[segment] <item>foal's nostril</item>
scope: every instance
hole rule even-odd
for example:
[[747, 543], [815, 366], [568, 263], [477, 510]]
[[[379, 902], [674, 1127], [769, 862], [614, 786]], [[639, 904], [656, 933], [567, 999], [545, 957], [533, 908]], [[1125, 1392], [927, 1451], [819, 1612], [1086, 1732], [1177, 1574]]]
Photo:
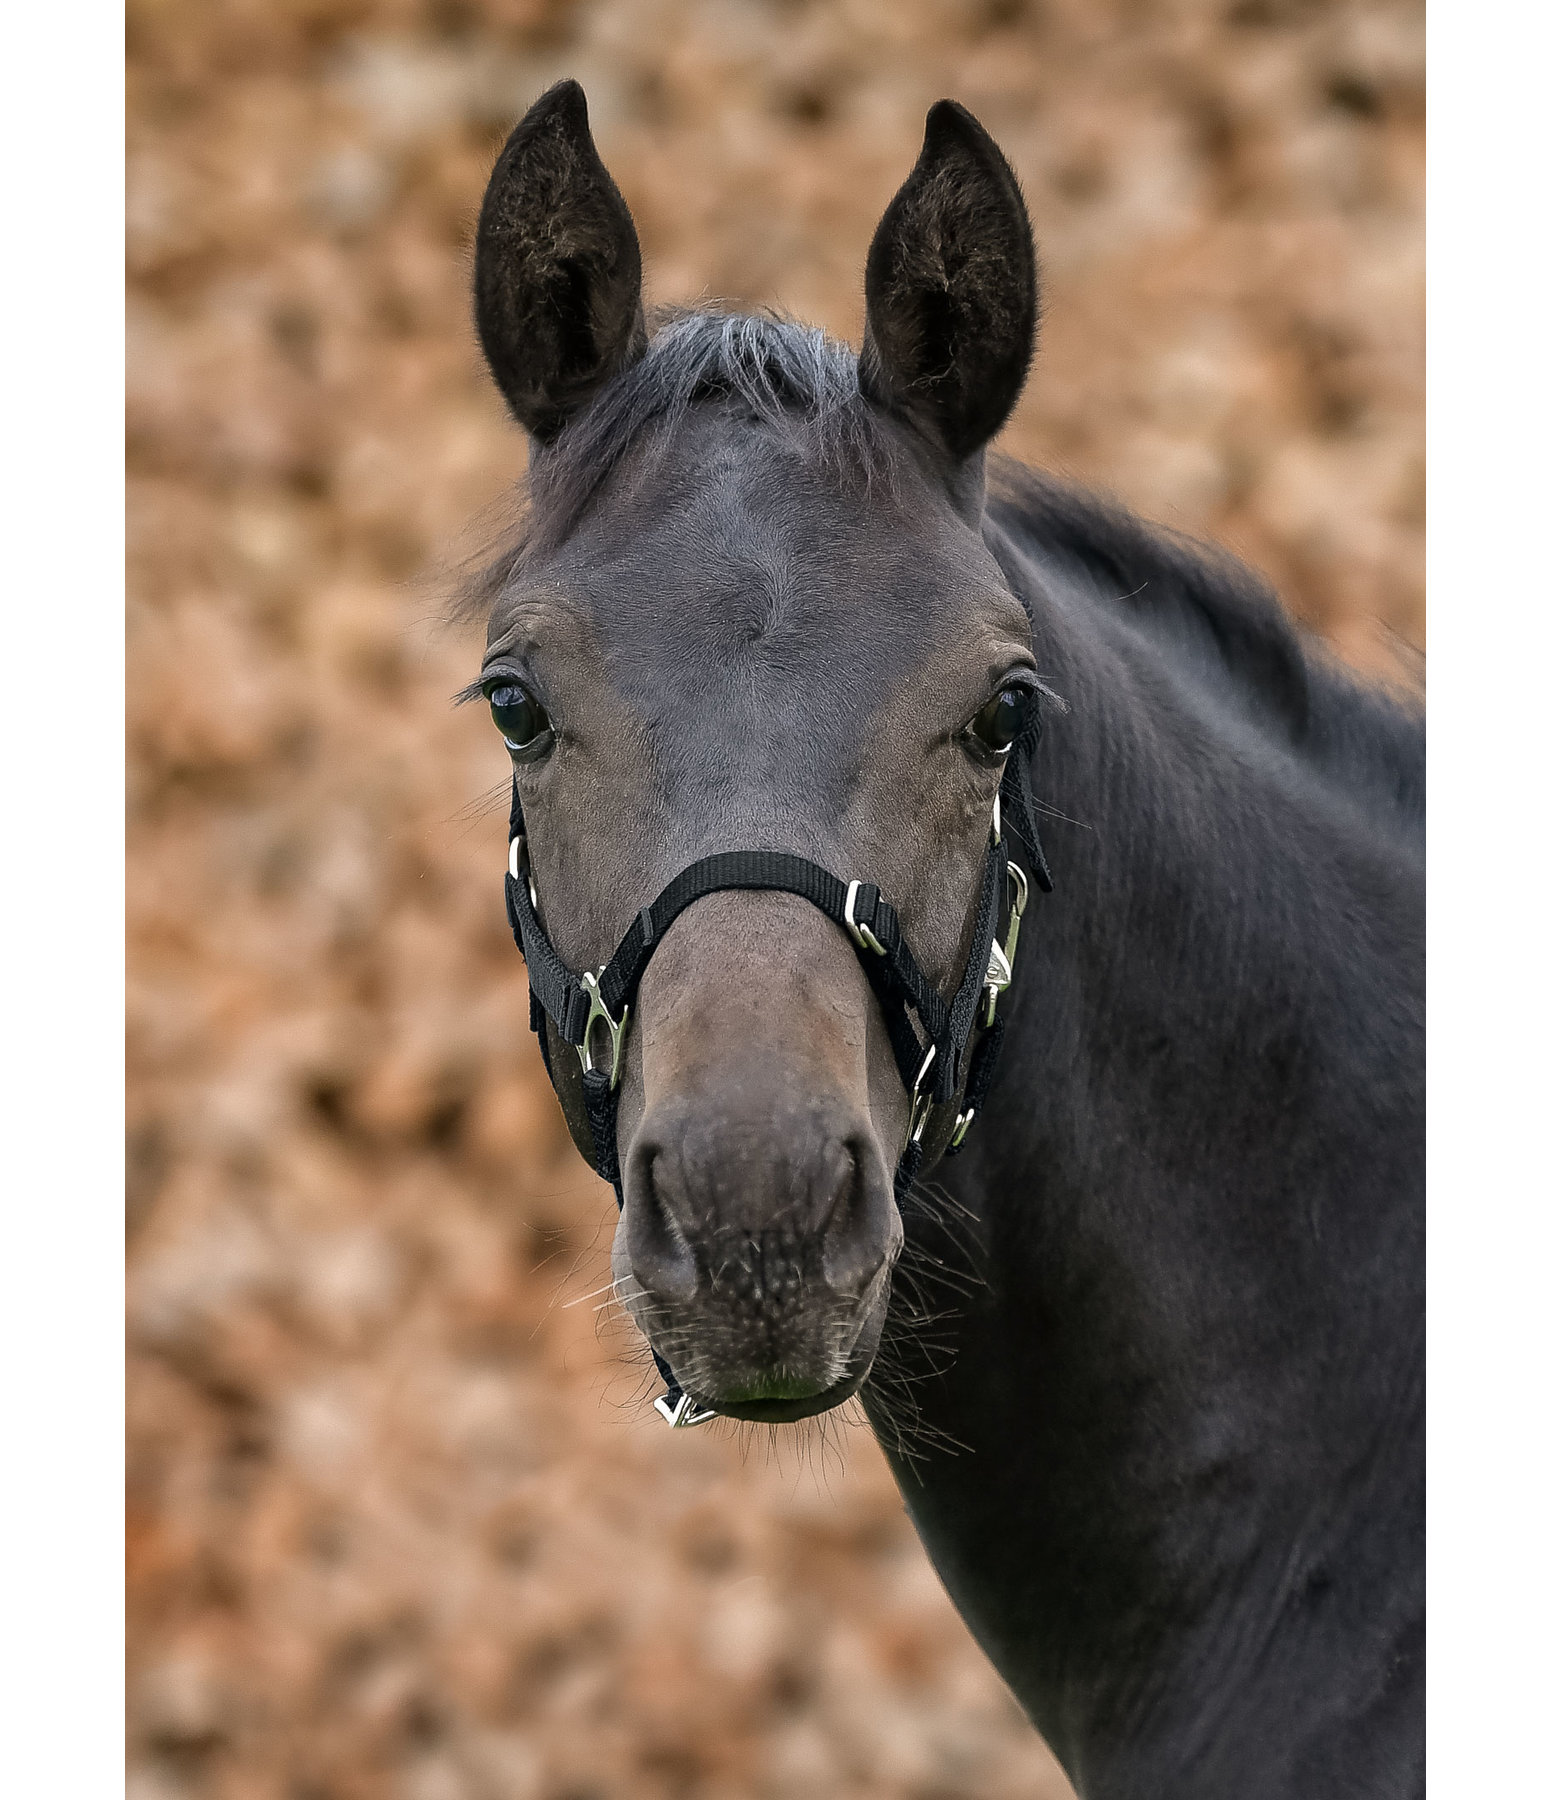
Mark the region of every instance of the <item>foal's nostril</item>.
[[837, 1162], [833, 1198], [821, 1227], [822, 1263], [826, 1281], [835, 1294], [853, 1297], [861, 1295], [896, 1249], [896, 1216], [892, 1204], [891, 1185], [876, 1153], [868, 1143], [854, 1139], [842, 1144]]
[[662, 1179], [668, 1175], [662, 1150], [654, 1149], [642, 1158], [641, 1174], [626, 1210], [626, 1242], [632, 1271], [637, 1282], [654, 1297], [663, 1301], [686, 1301], [694, 1295], [699, 1277], [695, 1257], [670, 1202], [671, 1182]]
[[879, 1278], [897, 1251], [903, 1235], [881, 1147], [848, 1106], [769, 1096], [750, 1080], [746, 1087], [727, 1081], [735, 1105], [669, 1096], [650, 1109], [629, 1152], [622, 1235], [616, 1242], [638, 1291], [637, 1319], [686, 1392], [745, 1418], [774, 1418], [770, 1406], [803, 1406], [832, 1391], [849, 1393], [869, 1369], [880, 1337], [887, 1293]]

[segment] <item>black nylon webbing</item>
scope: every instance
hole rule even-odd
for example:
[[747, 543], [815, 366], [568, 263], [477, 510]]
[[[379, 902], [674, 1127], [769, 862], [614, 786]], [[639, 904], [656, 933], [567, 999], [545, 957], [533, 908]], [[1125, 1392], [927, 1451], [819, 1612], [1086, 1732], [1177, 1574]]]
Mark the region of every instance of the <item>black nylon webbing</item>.
[[959, 1063], [971, 1035], [975, 1013], [979, 1005], [995, 935], [999, 927], [999, 898], [1005, 884], [1007, 859], [1005, 845], [997, 839], [985, 861], [977, 909], [975, 933], [968, 960], [968, 972], [979, 971], [972, 990], [966, 977], [950, 1006], [945, 1038], [950, 1052], [941, 1058], [943, 1067], [936, 1072], [935, 1102], [945, 1105], [957, 1091], [960, 1084]]
[[[617, 1150], [617, 1102], [607, 1072], [597, 1067], [581, 1075], [581, 1087], [594, 1147], [593, 1165], [599, 1175], [619, 1189], [622, 1179]], [[619, 1202], [622, 1210], [622, 1191]]]
[[585, 990], [554, 950], [535, 913], [525, 880], [518, 880], [508, 871], [505, 880], [506, 914], [527, 964], [530, 990], [567, 1043], [579, 1044], [589, 1006]]
[[[696, 901], [717, 891], [784, 891], [808, 900], [843, 928], [848, 885], [814, 862], [784, 851], [737, 851], [710, 856], [683, 870], [635, 920], [601, 974], [600, 997], [614, 1018], [632, 1001], [651, 956], [667, 929]], [[886, 956], [864, 953], [864, 966], [883, 1008], [894, 1052], [906, 1085], [912, 1084], [925, 1048], [903, 1011], [908, 1005], [920, 1020], [925, 1043], [941, 1043], [951, 1028], [953, 1016], [924, 975], [901, 933], [895, 912], [872, 883], [859, 885], [854, 916], [886, 947]], [[508, 920], [528, 963], [531, 990], [566, 1042], [581, 1045], [591, 1004], [586, 989], [555, 951], [536, 914], [526, 880], [508, 872], [504, 881]], [[995, 919], [993, 914], [977, 934], [957, 1003], [967, 1002], [970, 1013], [983, 978]], [[999, 878], [999, 864], [993, 854], [987, 857], [985, 882]], [[987, 911], [982, 887], [980, 912]]]
[[1030, 853], [1030, 873], [1036, 885], [1046, 894], [1053, 893], [1053, 881], [1038, 831], [1031, 785], [1031, 760], [1042, 734], [1042, 717], [1036, 710], [1018, 752], [1014, 752], [1009, 772], [1012, 777], [1009, 793], [1003, 783], [1007, 821], [1013, 831], [1020, 837]]
[[690, 905], [714, 892], [726, 890], [778, 890], [792, 893], [811, 902], [837, 923], [842, 923], [847, 886], [819, 865], [793, 854], [770, 851], [734, 851], [706, 857], [675, 876], [649, 906], [643, 908], [609, 961], [601, 981], [602, 996], [612, 1013], [634, 994], [652, 952], [666, 931]]
[[[885, 947], [886, 956], [858, 949], [867, 977], [877, 995], [903, 1082], [912, 1088], [927, 1047], [938, 1048], [929, 1091], [934, 1104], [947, 1104], [963, 1082], [963, 1065], [999, 919], [998, 897], [1007, 862], [1005, 846], [994, 843], [987, 849], [976, 907], [976, 926], [963, 979], [951, 1002], [947, 1004], [921, 970], [901, 930], [895, 910], [871, 883], [858, 883], [853, 917]], [[848, 886], [819, 865], [787, 851], [730, 851], [705, 858], [680, 873], [640, 912], [600, 975], [599, 995], [616, 1020], [633, 998], [656, 945], [685, 909], [712, 892], [732, 890], [785, 891], [808, 900], [843, 928]], [[533, 999], [569, 1044], [581, 1045], [591, 1008], [587, 990], [554, 950], [533, 906], [526, 875], [519, 879], [508, 870], [505, 885], [508, 919], [527, 962]], [[1008, 826], [1029, 846], [1033, 878], [1045, 892], [1052, 887], [1034, 816], [1027, 764], [1041, 731], [1038, 712], [1009, 759], [1012, 781], [1003, 784]], [[520, 796], [514, 780], [511, 825], [513, 841], [524, 833]], [[597, 1144], [595, 1165], [614, 1160], [609, 1144]], [[987, 1070], [995, 1054], [976, 1054], [976, 1066]]]
[[[1005, 1034], [1004, 1016], [980, 1036], [965, 1075], [963, 1063], [973, 1032], [1000, 918], [1008, 861], [1007, 846], [997, 834], [986, 847], [975, 911], [975, 926], [962, 979], [951, 1001], [945, 1001], [921, 969], [903, 934], [896, 912], [873, 883], [857, 883], [851, 917], [883, 946], [883, 955], [857, 942], [857, 953], [882, 1012], [901, 1078], [912, 1095], [934, 1049], [929, 1097], [934, 1105], [947, 1105], [963, 1087], [961, 1118], [981, 1110]], [[809, 901], [845, 930], [849, 886], [823, 867], [788, 851], [746, 850], [715, 854], [682, 870], [636, 918], [599, 976], [598, 997], [616, 1022], [633, 1001], [649, 960], [668, 929], [697, 900], [718, 891], [784, 891]], [[515, 876], [509, 868], [504, 882], [508, 920], [528, 966], [531, 1018], [552, 1083], [554, 1076], [546, 1023], [552, 1021], [565, 1043], [582, 1046], [593, 1005], [587, 989], [555, 951], [536, 913], [525, 869]], [[1037, 829], [1028, 765], [1042, 732], [1039, 712], [1012, 751], [1003, 793], [1007, 826], [1027, 845], [1033, 881], [1047, 894], [1053, 885]], [[621, 1210], [623, 1197], [617, 1142], [617, 1098], [608, 1070], [600, 1065], [583, 1071], [580, 1084], [592, 1141], [592, 1166], [612, 1184]], [[902, 1202], [919, 1173], [924, 1155], [923, 1130], [913, 1130], [908, 1139], [893, 1181], [896, 1199]], [[519, 791], [514, 777], [510, 825], [513, 846], [525, 831]], [[652, 1350], [671, 1406], [682, 1394], [668, 1364]]]

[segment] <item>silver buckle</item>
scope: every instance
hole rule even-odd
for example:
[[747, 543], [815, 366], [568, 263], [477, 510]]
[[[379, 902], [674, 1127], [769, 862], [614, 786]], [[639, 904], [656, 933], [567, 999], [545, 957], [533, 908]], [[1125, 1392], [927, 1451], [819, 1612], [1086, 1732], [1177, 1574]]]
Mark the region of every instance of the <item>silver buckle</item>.
[[1009, 912], [1009, 919], [1005, 946], [993, 938], [985, 980], [985, 1007], [984, 1024], [987, 1029], [994, 1024], [999, 997], [1011, 984], [1022, 918], [1029, 894], [1028, 881], [1020, 866], [1009, 860], [1006, 868], [1014, 889]]
[[936, 1047], [933, 1043], [928, 1049], [914, 1082], [912, 1094], [909, 1135], [909, 1143], [920, 1145], [933, 1105], [931, 1098], [922, 1091], [925, 1078], [934, 1063], [936, 1055]]
[[613, 1019], [601, 997], [599, 983], [601, 971], [597, 974], [583, 973], [581, 981], [588, 993], [590, 1003], [582, 1039], [577, 1048], [583, 1073], [592, 1073], [594, 1066], [591, 1050], [594, 1027], [600, 1021], [607, 1027], [610, 1038], [609, 1090], [617, 1087], [621, 1072], [624, 1041], [631, 1008], [625, 1005], [618, 1022]]
[[696, 1426], [718, 1416], [713, 1408], [698, 1405], [685, 1393], [680, 1393], [677, 1402], [671, 1402], [665, 1392], [654, 1401], [654, 1408], [672, 1429], [681, 1429]]
[[886, 956], [887, 950], [865, 923], [858, 924], [855, 918], [855, 906], [859, 888], [863, 884], [858, 880], [852, 880], [848, 886], [844, 912], [844, 920], [847, 930], [858, 947], [870, 950], [881, 956]]
[[[512, 877], [520, 883], [524, 878], [523, 866], [525, 847], [525, 835], [520, 833], [511, 839], [508, 856], [508, 869]], [[526, 875], [526, 883], [535, 914], [538, 908], [538, 901], [529, 860]]]
[[994, 1024], [999, 997], [1011, 983], [1012, 975], [1011, 962], [999, 941], [993, 939], [984, 985], [985, 997], [984, 1025], [987, 1029]]
[[959, 1113], [948, 1147], [955, 1149], [961, 1146], [976, 1115], [976, 1109], [971, 1107], [965, 1112]]

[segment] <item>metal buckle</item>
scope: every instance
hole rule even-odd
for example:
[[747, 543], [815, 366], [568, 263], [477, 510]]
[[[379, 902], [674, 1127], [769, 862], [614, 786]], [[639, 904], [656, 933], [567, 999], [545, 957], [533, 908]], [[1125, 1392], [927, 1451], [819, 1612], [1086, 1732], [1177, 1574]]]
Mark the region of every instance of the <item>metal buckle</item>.
[[887, 956], [886, 947], [880, 942], [867, 924], [857, 922], [855, 916], [855, 905], [861, 882], [853, 879], [848, 886], [844, 912], [844, 920], [847, 930], [858, 947], [870, 950], [881, 956]]
[[696, 1426], [718, 1416], [713, 1408], [698, 1405], [685, 1393], [680, 1393], [676, 1402], [671, 1402], [665, 1392], [654, 1401], [654, 1408], [672, 1429], [681, 1429]]
[[999, 997], [1011, 983], [1012, 975], [1011, 962], [999, 941], [993, 939], [984, 983], [985, 1001], [984, 1025], [987, 1029], [994, 1024]]
[[577, 1047], [583, 1073], [592, 1073], [594, 1066], [591, 1049], [594, 1026], [600, 1021], [606, 1026], [610, 1035], [609, 1088], [617, 1088], [621, 1070], [624, 1040], [630, 1014], [630, 1006], [625, 1006], [618, 1021], [613, 1019], [601, 997], [599, 982], [602, 971], [597, 974], [582, 973], [581, 981], [589, 996], [589, 1010], [581, 1041]]
[[1028, 899], [1029, 887], [1026, 876], [1018, 864], [1008, 860], [1007, 872], [1012, 881], [1014, 890], [1009, 911], [1009, 919], [1005, 946], [993, 938], [985, 980], [985, 1009], [984, 1024], [987, 1029], [994, 1024], [999, 997], [1011, 984], [1022, 916]]
[[919, 1146], [933, 1106], [931, 1098], [922, 1091], [926, 1075], [933, 1065], [936, 1055], [936, 1047], [933, 1043], [928, 1049], [913, 1084], [910, 1119], [909, 1142]]
[[971, 1107], [965, 1112], [959, 1112], [948, 1148], [955, 1149], [961, 1146], [976, 1115], [976, 1109]]
[[[520, 833], [511, 839], [508, 856], [508, 869], [513, 878], [519, 882], [524, 879], [523, 864], [525, 848], [525, 835]], [[538, 902], [535, 885], [532, 878], [530, 859], [526, 875], [526, 883], [534, 911], [537, 912]]]
[[1001, 816], [999, 788], [993, 800], [992, 823], [993, 843], [999, 845], [1001, 841]]

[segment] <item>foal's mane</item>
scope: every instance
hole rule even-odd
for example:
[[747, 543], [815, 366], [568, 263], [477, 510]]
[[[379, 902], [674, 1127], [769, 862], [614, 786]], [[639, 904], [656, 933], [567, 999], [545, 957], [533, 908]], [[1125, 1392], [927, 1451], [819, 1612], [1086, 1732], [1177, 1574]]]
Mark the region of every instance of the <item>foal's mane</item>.
[[[1234, 690], [1262, 729], [1413, 819], [1421, 813], [1422, 728], [1416, 707], [1353, 678], [1291, 620], [1266, 582], [1227, 551], [1139, 519], [1115, 501], [997, 456], [990, 462], [989, 541], [1015, 591], [1028, 603], [1028, 572], [1018, 554], [1057, 568], [1090, 592], [1096, 605], [1117, 609], [1198, 675]], [[529, 560], [563, 542], [624, 456], [649, 433], [663, 446], [692, 405], [716, 400], [759, 424], [789, 433], [804, 455], [840, 481], [886, 491], [903, 454], [900, 437], [861, 395], [857, 353], [820, 330], [772, 313], [741, 314], [707, 309], [658, 311], [646, 351], [533, 459], [516, 496], [518, 510], [493, 552], [467, 568], [454, 600], [460, 618], [486, 613]]]
[[1221, 547], [1140, 519], [1112, 500], [1000, 456], [991, 463], [988, 539], [1014, 589], [1028, 605], [1026, 556], [1047, 572], [1053, 565], [1097, 606], [1131, 623], [1196, 682], [1227, 696], [1254, 727], [1406, 826], [1419, 823], [1424, 813], [1424, 721], [1416, 695], [1363, 682], [1287, 613], [1266, 580]]

